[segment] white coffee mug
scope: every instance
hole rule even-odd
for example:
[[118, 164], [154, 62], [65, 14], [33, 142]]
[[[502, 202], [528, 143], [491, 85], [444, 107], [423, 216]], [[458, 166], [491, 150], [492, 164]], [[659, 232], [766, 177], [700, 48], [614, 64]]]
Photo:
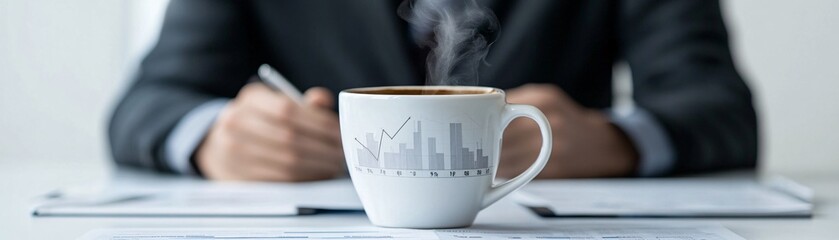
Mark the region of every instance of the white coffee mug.
[[[549, 123], [541, 111], [530, 105], [507, 104], [503, 90], [488, 87], [444, 86], [395, 86], [388, 87], [359, 88], [342, 91], [339, 96], [339, 109], [342, 140], [347, 164], [353, 183], [368, 216], [373, 224], [386, 227], [423, 228], [451, 228], [468, 226], [472, 224], [478, 212], [532, 180], [543, 169], [549, 158], [552, 142]], [[539, 125], [542, 137], [542, 146], [536, 161], [522, 174], [504, 183], [492, 185], [499, 161], [502, 133], [508, 124], [517, 117], [529, 117]]]

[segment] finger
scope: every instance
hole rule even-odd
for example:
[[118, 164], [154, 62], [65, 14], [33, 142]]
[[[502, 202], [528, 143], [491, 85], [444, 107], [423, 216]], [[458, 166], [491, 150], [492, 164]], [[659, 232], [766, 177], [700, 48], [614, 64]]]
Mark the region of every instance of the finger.
[[538, 155], [541, 145], [541, 139], [524, 139], [519, 141], [509, 142], [505, 141], [502, 146], [502, 150], [500, 154], [500, 157], [505, 160], [509, 161], [515, 164], [522, 164], [526, 165], [532, 163]]
[[511, 103], [518, 103], [525, 104], [525, 99], [529, 99], [528, 97], [529, 95], [538, 94], [542, 89], [541, 85], [535, 84], [526, 84], [521, 86], [507, 90], [506, 93], [507, 101]]
[[243, 102], [252, 103], [262, 103], [268, 106], [275, 106], [281, 104], [282, 101], [285, 101], [288, 97], [282, 94], [276, 92], [272, 89], [266, 85], [260, 82], [254, 82], [246, 85], [241, 89], [237, 98], [242, 100]]
[[229, 126], [225, 129], [227, 138], [222, 138], [223, 141], [222, 146], [227, 146], [229, 152], [237, 153], [237, 157], [244, 155], [255, 156], [261, 159], [266, 158], [273, 158], [270, 156], [279, 156], [285, 159], [295, 159], [298, 151], [298, 144], [305, 144], [315, 146], [320, 146], [306, 140], [306, 137], [296, 132], [293, 126], [276, 124], [264, 118], [255, 117], [253, 113], [249, 114], [246, 110], [244, 113], [232, 118], [223, 121]]
[[304, 95], [304, 101], [306, 104], [327, 109], [332, 109], [335, 103], [333, 95], [331, 91], [325, 88], [321, 87], [314, 87], [307, 90]]
[[284, 128], [288, 127], [287, 124], [279, 124], [269, 117], [267, 117], [260, 113], [250, 110], [238, 111], [232, 114], [237, 114], [236, 119], [237, 123], [233, 123], [229, 133], [241, 141], [244, 141], [250, 144], [262, 143], [271, 146], [278, 146], [283, 144], [283, 139], [287, 131]]
[[509, 90], [507, 97], [508, 102], [513, 103], [533, 105], [543, 111], [559, 111], [564, 112], [576, 110], [578, 107], [576, 103], [560, 88], [552, 84], [525, 84], [523, 86]]
[[517, 139], [524, 138], [528, 136], [535, 137], [541, 137], [541, 133], [538, 125], [532, 120], [524, 118], [520, 118], [514, 120], [508, 125], [503, 134], [504, 139]]
[[293, 166], [297, 164], [304, 164], [313, 163], [317, 165], [321, 163], [339, 167], [343, 159], [343, 153], [341, 147], [321, 141], [305, 135], [301, 135], [291, 128], [287, 127], [270, 126], [270, 123], [266, 129], [250, 128], [240, 132], [237, 138], [238, 144], [243, 144], [244, 151], [249, 152], [250, 156], [256, 159], [263, 159], [277, 162], [281, 165], [289, 166]]
[[506, 99], [508, 103], [521, 103], [521, 98], [523, 94], [524, 90], [522, 90], [520, 86], [519, 88], [515, 88], [507, 90], [506, 93]]
[[[248, 109], [244, 112], [257, 112], [257, 117], [264, 118], [268, 121], [277, 124], [291, 124], [301, 127], [301, 131], [306, 134], [311, 135], [336, 145], [340, 145], [340, 130], [337, 115], [331, 109], [327, 109], [310, 107], [302, 107], [285, 95], [279, 94], [272, 91], [263, 85], [250, 86], [250, 83], [245, 91], [248, 91], [248, 96], [244, 99], [243, 108]], [[315, 99], [325, 97], [316, 95], [329, 95], [325, 93], [315, 93], [319, 90], [314, 90], [313, 95]], [[323, 100], [313, 100], [316, 101], [326, 102]]]
[[245, 179], [241, 180], [262, 181], [270, 181], [293, 182], [308, 181], [332, 178], [338, 174], [334, 172], [319, 171], [315, 172], [310, 171], [292, 170], [279, 168], [265, 164], [258, 164], [256, 165], [250, 165], [240, 169], [237, 175]]
[[338, 146], [307, 136], [302, 136], [292, 143], [292, 147], [298, 150], [298, 157], [304, 160], [311, 161], [320, 161], [339, 166], [343, 163], [344, 158], [342, 146], [338, 145]]
[[[293, 104], [284, 106], [283, 105], [282, 110], [272, 112], [271, 108], [260, 103], [259, 106], [250, 106], [251, 109], [243, 111], [251, 113], [250, 118], [255, 118], [260, 120], [259, 127], [251, 128], [257, 130], [263, 130], [266, 125], [281, 126], [286, 126], [295, 129], [298, 133], [316, 138], [336, 146], [340, 146], [340, 129], [337, 115], [330, 111], [326, 111], [315, 109], [309, 109], [300, 107]], [[277, 135], [276, 131], [268, 131], [264, 132]], [[282, 114], [274, 114], [279, 111]], [[254, 120], [250, 123], [257, 123]]]
[[332, 92], [325, 88], [321, 87], [315, 87], [307, 90], [304, 96], [306, 105], [302, 111], [303, 118], [299, 118], [297, 124], [316, 136], [322, 138], [326, 141], [330, 141], [340, 144], [340, 129], [337, 115], [332, 110], [335, 103]]
[[508, 101], [512, 103], [534, 105], [538, 106], [557, 105], [559, 102], [558, 98], [551, 96], [546, 93], [544, 93], [537, 91], [524, 91], [519, 94], [516, 94], [508, 96]]
[[241, 90], [236, 102], [241, 108], [246, 109], [244, 112], [257, 112], [259, 117], [264, 117], [277, 122], [283, 122], [290, 119], [298, 113], [300, 106], [286, 95], [274, 91], [261, 83], [250, 83]]
[[[247, 112], [237, 118], [240, 122], [236, 124], [235, 129], [230, 133], [248, 144], [264, 145], [264, 147], [283, 147], [298, 150], [304, 152], [311, 152], [310, 157], [315, 158], [325, 158], [334, 159], [342, 157], [341, 145], [333, 143], [335, 141], [324, 141], [316, 136], [313, 136], [309, 133], [292, 124], [278, 124], [267, 118], [256, 116], [252, 113], [248, 114]], [[338, 128], [333, 131], [338, 132]]]
[[341, 146], [340, 126], [337, 115], [332, 110], [328, 110], [317, 108], [305, 108], [300, 112], [299, 116], [294, 119], [294, 124], [298, 127], [301, 132], [305, 134], [337, 146]]
[[252, 83], [245, 87], [242, 91], [247, 93], [241, 98], [241, 105], [243, 108], [257, 112], [264, 117], [277, 121], [287, 119], [291, 116], [295, 115], [300, 108], [297, 103], [287, 96], [283, 94], [275, 92], [263, 85], [259, 85], [251, 86], [254, 84], [261, 84], [259, 83]]
[[520, 173], [525, 169], [529, 167], [538, 155], [538, 148], [531, 147], [524, 144], [504, 143], [502, 149], [500, 159], [501, 157], [501, 164], [499, 169], [499, 173], [505, 173], [501, 176], [507, 176], [512, 177]]
[[339, 174], [340, 172], [338, 168], [327, 168], [302, 166], [294, 168], [278, 168], [267, 163], [265, 166], [254, 165], [253, 167], [254, 171], [262, 171], [261, 178], [271, 181], [277, 181], [294, 182], [318, 180], [333, 178]]
[[516, 163], [512, 161], [502, 161], [497, 171], [497, 175], [500, 177], [507, 178], [512, 178], [522, 173], [526, 169], [526, 165]]
[[268, 146], [257, 143], [252, 144], [244, 143], [247, 145], [241, 147], [240, 157], [242, 167], [239, 167], [240, 171], [252, 172], [255, 171], [261, 173], [263, 179], [272, 180], [278, 180], [309, 179], [313, 177], [319, 179], [337, 174], [341, 169], [339, 164], [321, 159], [306, 159], [299, 157], [296, 151], [286, 147]]

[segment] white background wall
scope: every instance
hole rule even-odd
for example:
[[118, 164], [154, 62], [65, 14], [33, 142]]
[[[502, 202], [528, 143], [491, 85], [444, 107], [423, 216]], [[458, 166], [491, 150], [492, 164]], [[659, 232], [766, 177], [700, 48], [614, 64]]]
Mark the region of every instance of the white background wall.
[[107, 0], [72, 1], [51, 0], [0, 0], [0, 164], [12, 164], [25, 161], [70, 161], [84, 163], [96, 161], [105, 162], [108, 158], [106, 128], [110, 113], [118, 96], [129, 81], [126, 77], [136, 64], [137, 59], [128, 57], [141, 55], [156, 36], [166, 1], [154, 0], [113, 1]]
[[121, 75], [127, 48], [126, 25], [122, 17], [127, 15], [128, 10], [123, 2], [105, 0], [83, 1], [40, 0], [28, 1], [0, 0], [0, 161], [6, 163], [26, 161], [86, 161], [103, 156], [105, 114], [116, 91], [124, 82]]
[[[108, 162], [106, 131], [108, 116], [117, 97], [128, 82], [127, 77], [137, 62], [135, 56], [142, 55], [155, 37], [166, 0], [137, 0], [121, 1], [99, 0], [77, 1], [47, 0], [0, 0], [0, 167], [25, 161], [52, 162], [56, 161], [86, 163]], [[839, 32], [834, 25], [839, 22], [839, 15], [831, 11], [839, 8], [839, 1], [827, 0], [794, 1], [774, 0], [738, 0], [725, 2], [725, 11], [741, 72], [748, 78], [757, 99], [763, 130], [763, 156], [761, 167], [764, 171], [797, 173], [804, 172], [839, 173], [839, 72], [836, 59], [839, 54]]]
[[760, 120], [763, 125], [763, 157], [762, 168], [771, 171], [801, 172], [805, 171], [839, 173], [839, 29], [836, 25], [839, 21], [839, 1], [829, 0], [790, 1], [780, 0], [734, 0], [725, 2], [726, 14], [735, 49], [735, 58], [739, 63], [741, 71], [750, 82], [758, 102]]

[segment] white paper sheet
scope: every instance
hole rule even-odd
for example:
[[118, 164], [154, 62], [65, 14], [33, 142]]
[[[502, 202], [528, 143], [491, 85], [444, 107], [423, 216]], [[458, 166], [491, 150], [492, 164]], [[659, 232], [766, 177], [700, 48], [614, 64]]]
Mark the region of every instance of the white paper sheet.
[[334, 228], [238, 228], [221, 229], [199, 228], [177, 228], [137, 229], [100, 229], [91, 231], [78, 239], [85, 240], [142, 240], [153, 239], [157, 240], [172, 239], [188, 239], [192, 240], [215, 239], [329, 239], [351, 239], [355, 240], [372, 239], [404, 239], [429, 240], [438, 239], [435, 233], [429, 230], [413, 230], [389, 229], [370, 227], [336, 227]]
[[531, 227], [475, 227], [468, 229], [439, 230], [435, 232], [441, 240], [483, 239], [488, 240], [507, 240], [511, 239], [524, 240], [565, 239], [603, 239], [614, 240], [618, 239], [635, 240], [687, 240], [691, 239], [714, 240], [742, 240], [743, 238], [723, 227], [714, 225], [659, 224], [655, 225], [645, 224], [555, 224], [549, 226]]
[[299, 228], [252, 229], [244, 228], [219, 229], [185, 228], [131, 229], [102, 229], [91, 231], [79, 238], [83, 240], [133, 240], [156, 239], [294, 239], [418, 239], [428, 240], [493, 239], [603, 239], [663, 240], [668, 239], [740, 240], [744, 239], [724, 227], [703, 225], [696, 226], [682, 225], [675, 226], [623, 224], [618, 225], [588, 224], [564, 224], [562, 225], [530, 226], [478, 227], [463, 229], [439, 230], [422, 230], [379, 228], [371, 227]]
[[813, 205], [802, 197], [788, 194], [792, 191], [780, 191], [775, 187], [764, 185], [752, 180], [742, 179], [636, 179], [617, 180], [601, 179], [599, 180], [563, 180], [535, 181], [513, 196], [516, 201], [526, 206], [547, 208], [557, 216], [653, 216], [676, 217], [706, 216], [711, 217], [809, 216]]
[[240, 183], [223, 184], [208, 182], [197, 182], [193, 184], [172, 186], [151, 184], [143, 187], [119, 185], [92, 192], [69, 194], [60, 198], [40, 201], [33, 209], [33, 214], [39, 216], [209, 216], [279, 216], [304, 214], [310, 209], [345, 210], [362, 210], [363, 208], [349, 180], [333, 180], [318, 182], [294, 184]]

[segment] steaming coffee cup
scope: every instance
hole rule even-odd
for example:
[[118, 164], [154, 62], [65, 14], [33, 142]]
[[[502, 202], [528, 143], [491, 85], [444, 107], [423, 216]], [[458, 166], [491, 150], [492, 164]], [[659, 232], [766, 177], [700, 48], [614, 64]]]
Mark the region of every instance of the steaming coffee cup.
[[[421, 228], [449, 228], [470, 226], [480, 211], [529, 182], [543, 169], [550, 155], [552, 138], [549, 124], [543, 113], [533, 106], [506, 103], [504, 90], [489, 87], [443, 86], [398, 86], [388, 87], [356, 88], [342, 91], [339, 96], [340, 125], [345, 157], [353, 183], [368, 216], [373, 224], [386, 227]], [[542, 137], [542, 146], [536, 161], [519, 176], [500, 184], [493, 184], [499, 160], [502, 133], [508, 124], [518, 117], [531, 118], [539, 125]]]

